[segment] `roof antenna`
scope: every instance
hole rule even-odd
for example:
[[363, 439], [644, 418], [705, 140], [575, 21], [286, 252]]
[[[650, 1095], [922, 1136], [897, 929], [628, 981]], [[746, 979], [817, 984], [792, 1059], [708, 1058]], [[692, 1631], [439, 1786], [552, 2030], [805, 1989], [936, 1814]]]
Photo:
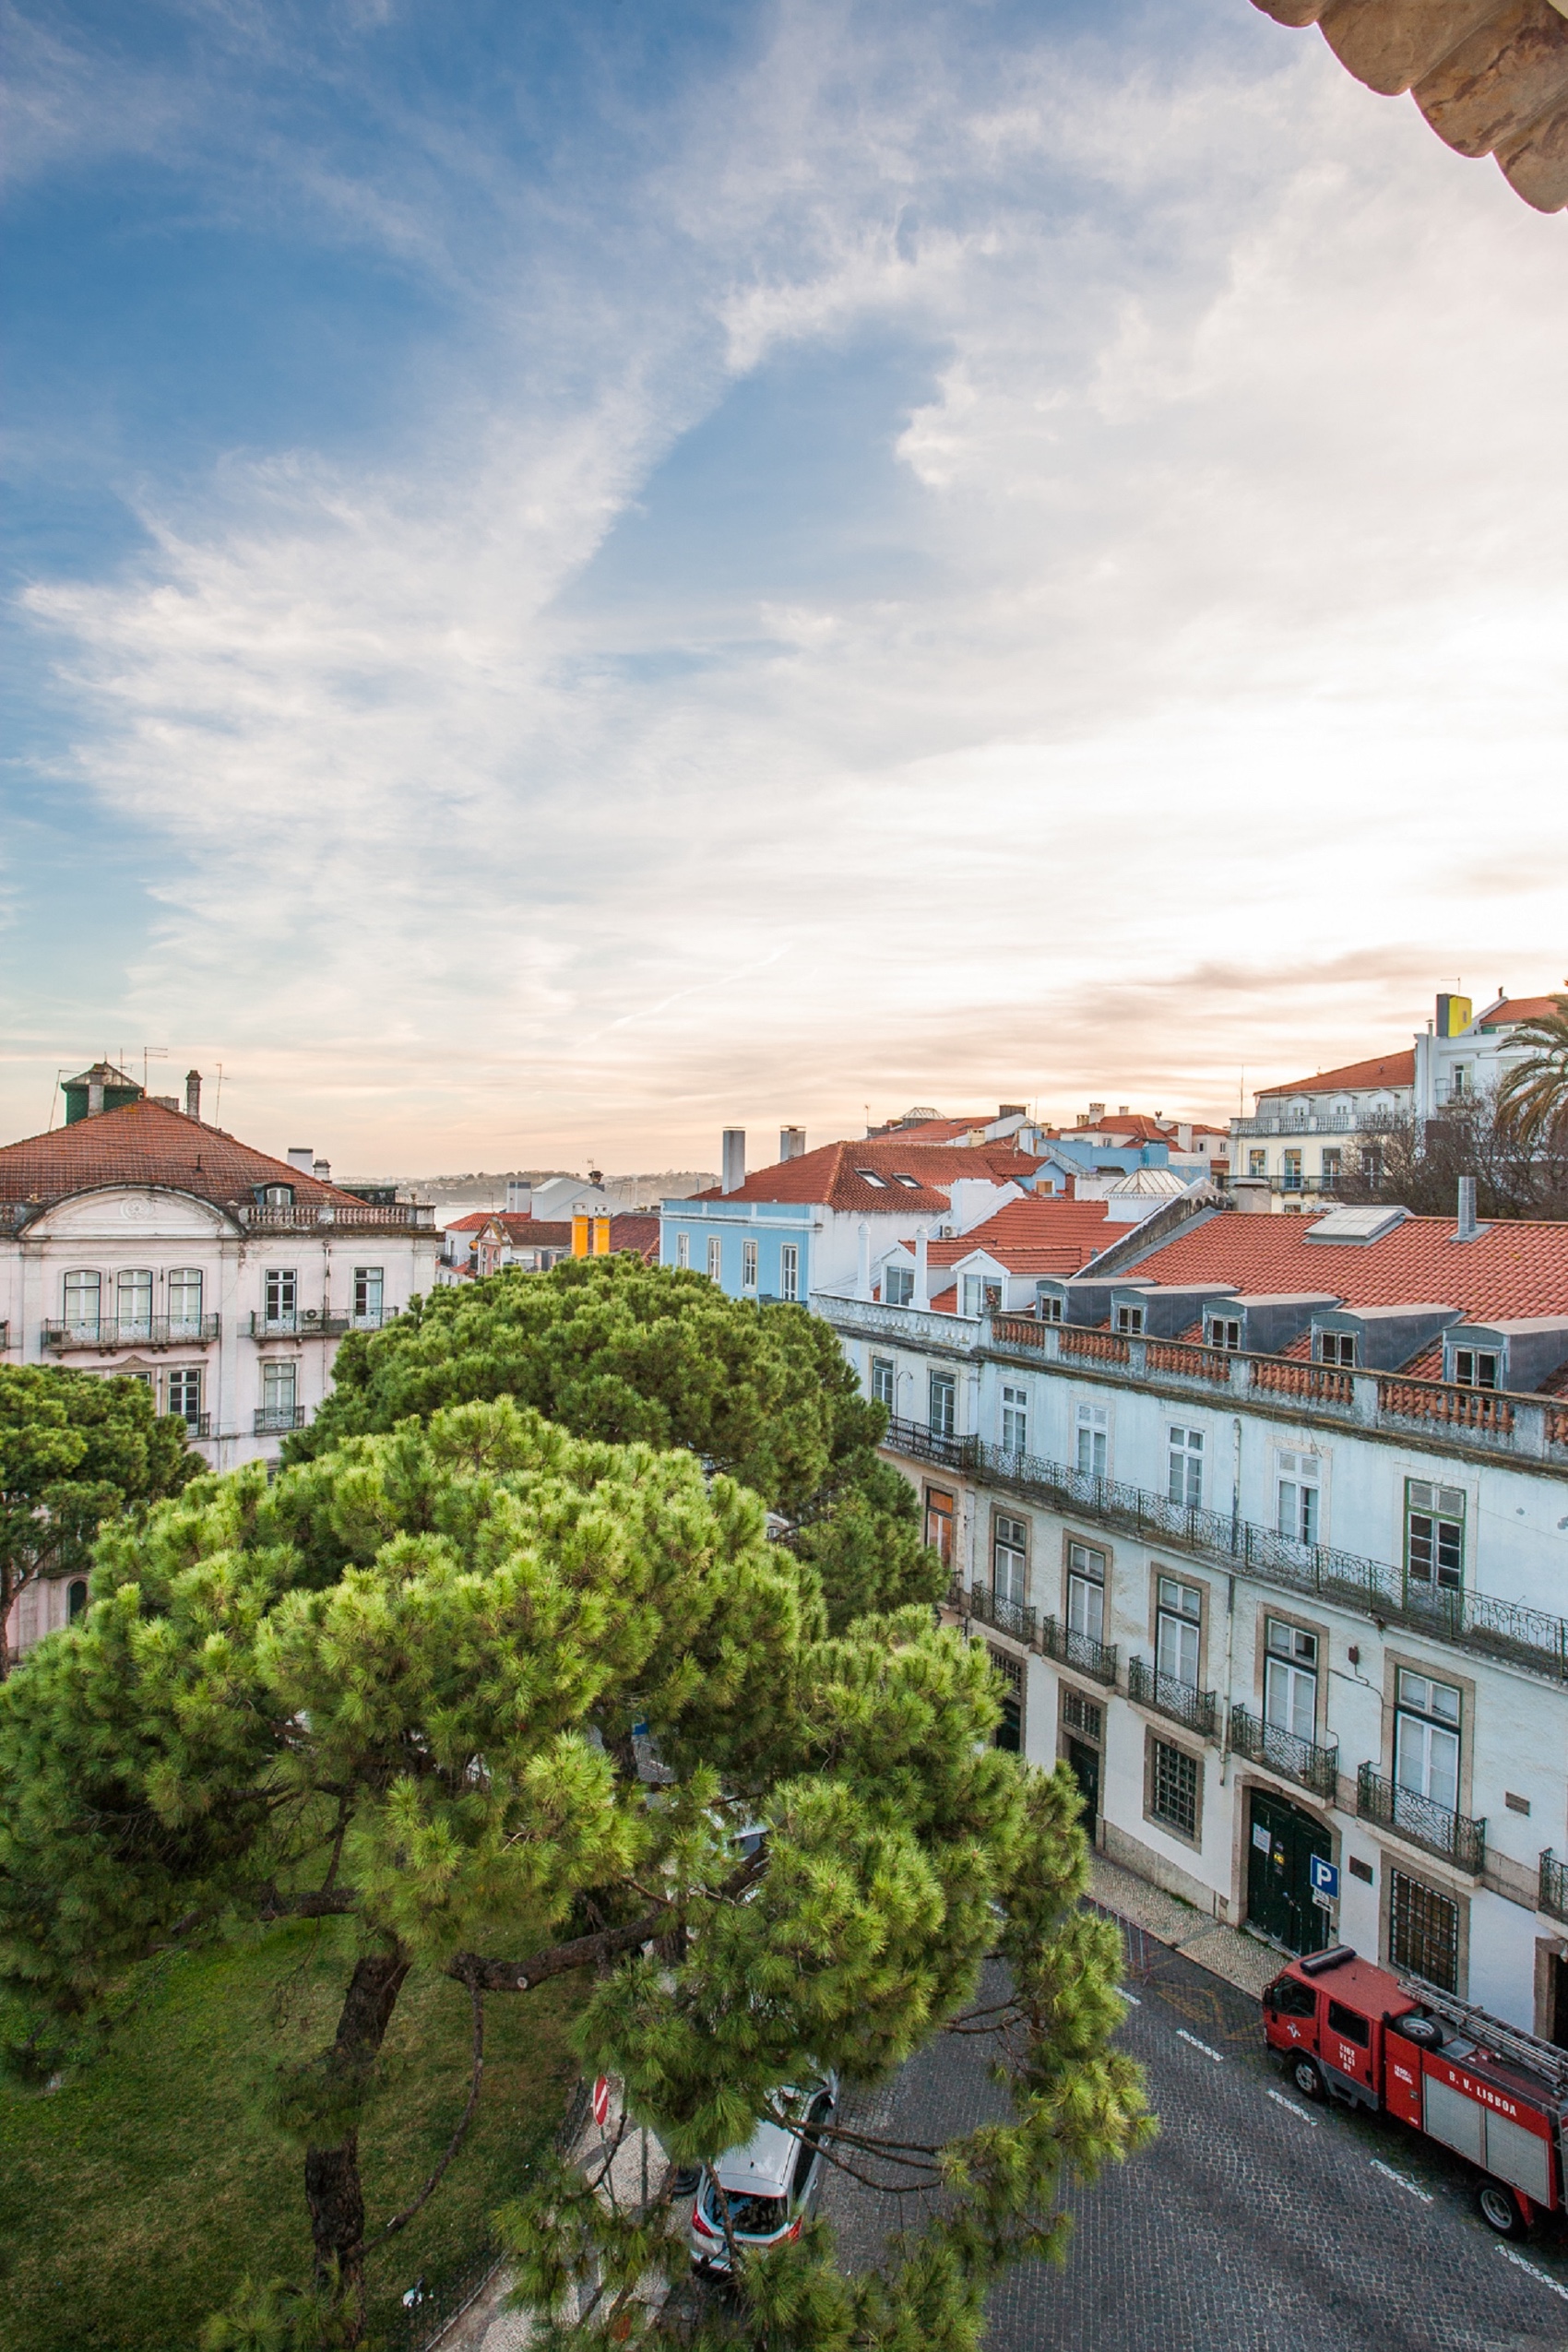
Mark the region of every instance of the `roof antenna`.
[[217, 1086], [213, 1123], [216, 1127], [220, 1124], [220, 1111], [223, 1076], [223, 1065], [220, 1061], [217, 1064]]

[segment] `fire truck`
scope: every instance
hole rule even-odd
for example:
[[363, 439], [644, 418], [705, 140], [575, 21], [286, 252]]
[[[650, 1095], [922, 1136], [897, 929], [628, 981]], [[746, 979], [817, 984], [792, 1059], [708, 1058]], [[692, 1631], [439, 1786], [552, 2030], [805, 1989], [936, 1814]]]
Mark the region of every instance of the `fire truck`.
[[1523, 2236], [1538, 2217], [1564, 2210], [1564, 2131], [1568, 2123], [1568, 2053], [1415, 1978], [1403, 1978], [1358, 1956], [1351, 1947], [1338, 1946], [1291, 1962], [1262, 1995], [1265, 2042], [1283, 2057], [1297, 2090], [1313, 2100], [1335, 2099], [1392, 2115], [1467, 2159], [1482, 2176], [1477, 2192], [1481, 2216], [1503, 2236]]

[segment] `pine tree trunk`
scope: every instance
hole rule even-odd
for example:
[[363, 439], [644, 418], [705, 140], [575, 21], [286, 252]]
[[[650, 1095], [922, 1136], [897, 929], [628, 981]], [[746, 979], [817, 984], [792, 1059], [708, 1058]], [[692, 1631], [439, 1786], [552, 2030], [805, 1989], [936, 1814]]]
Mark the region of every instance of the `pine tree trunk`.
[[[334, 2146], [307, 2148], [304, 2170], [306, 2198], [311, 2220], [315, 2277], [322, 2286], [336, 2284], [339, 2298], [350, 2307], [350, 2340], [357, 2341], [363, 2325], [362, 2285], [364, 2212], [356, 2130], [351, 2130]], [[347, 1990], [335, 2039], [335, 2050], [348, 2071], [368, 2073], [378, 2053], [411, 1962], [396, 1950], [360, 1958]]]

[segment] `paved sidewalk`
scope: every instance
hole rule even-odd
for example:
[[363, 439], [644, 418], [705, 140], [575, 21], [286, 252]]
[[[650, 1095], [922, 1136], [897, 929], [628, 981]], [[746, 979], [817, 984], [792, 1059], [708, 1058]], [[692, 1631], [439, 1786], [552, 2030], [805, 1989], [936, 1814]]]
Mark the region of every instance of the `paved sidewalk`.
[[1184, 1956], [1255, 1998], [1280, 1970], [1287, 1955], [1254, 1936], [1226, 1925], [1098, 1853], [1091, 1856], [1091, 1893], [1095, 1900], [1130, 1920]]

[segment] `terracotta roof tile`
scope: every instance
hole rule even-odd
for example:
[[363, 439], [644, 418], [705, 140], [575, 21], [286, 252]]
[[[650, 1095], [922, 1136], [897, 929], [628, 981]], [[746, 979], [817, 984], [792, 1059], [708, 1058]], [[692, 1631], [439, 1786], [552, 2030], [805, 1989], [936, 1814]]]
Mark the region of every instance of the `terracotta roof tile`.
[[[856, 1143], [835, 1143], [754, 1173], [731, 1195], [716, 1186], [695, 1196], [700, 1199], [819, 1204], [848, 1213], [899, 1214], [934, 1218], [951, 1206], [946, 1187], [960, 1180], [1021, 1182], [1031, 1177], [1040, 1163], [1005, 1143], [971, 1146], [906, 1142], [900, 1137], [882, 1137]], [[911, 1176], [919, 1180], [913, 1185], [897, 1181]], [[863, 1170], [882, 1182], [867, 1182]]]
[[1323, 1071], [1307, 1078], [1257, 1090], [1256, 1100], [1261, 1101], [1281, 1095], [1303, 1094], [1307, 1095], [1414, 1086], [1414, 1055], [1413, 1049]]
[[164, 1186], [226, 1206], [251, 1202], [257, 1185], [289, 1183], [298, 1204], [363, 1207], [357, 1197], [245, 1145], [208, 1123], [145, 1099], [0, 1148], [0, 1201], [51, 1203], [80, 1192], [115, 1184]]
[[1523, 1022], [1550, 1018], [1562, 1010], [1559, 1004], [1552, 996], [1540, 996], [1516, 1000], [1508, 1000], [1479, 1017], [1479, 1026], [1485, 1029], [1494, 1029]]

